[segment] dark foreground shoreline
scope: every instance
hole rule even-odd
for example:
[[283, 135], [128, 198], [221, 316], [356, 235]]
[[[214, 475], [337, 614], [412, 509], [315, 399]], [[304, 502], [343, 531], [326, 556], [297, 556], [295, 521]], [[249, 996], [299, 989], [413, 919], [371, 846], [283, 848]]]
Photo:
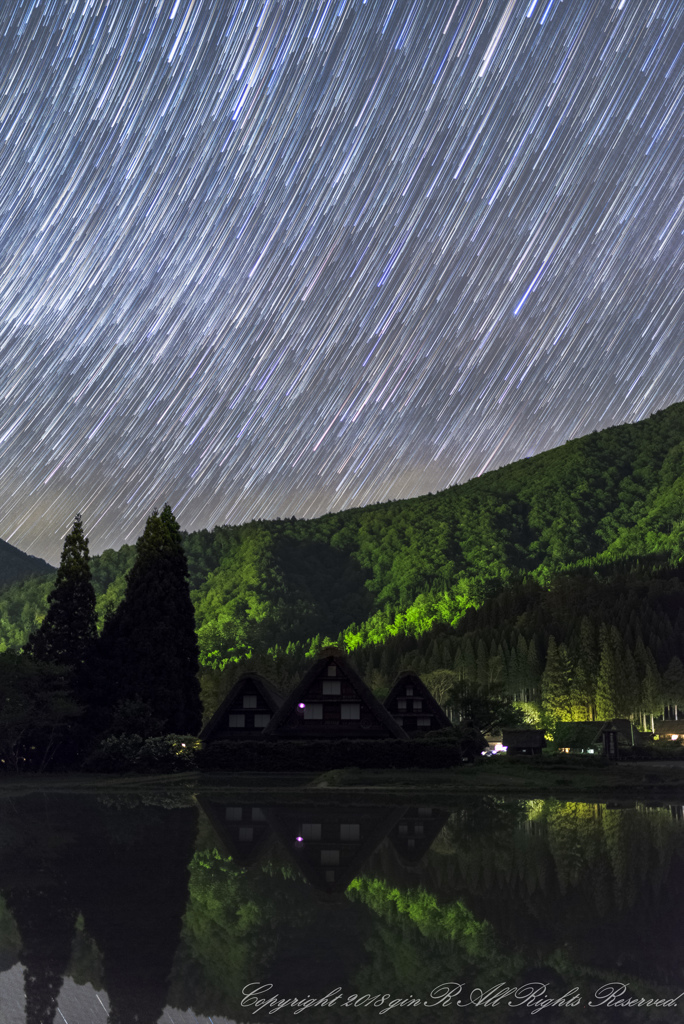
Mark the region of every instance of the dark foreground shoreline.
[[36, 791], [45, 792], [96, 794], [111, 792], [138, 792], [150, 795], [171, 791], [178, 797], [215, 792], [234, 793], [259, 791], [261, 798], [268, 795], [280, 802], [328, 802], [365, 801], [414, 802], [418, 796], [444, 806], [465, 796], [506, 796], [524, 798], [555, 798], [584, 801], [659, 800], [684, 802], [684, 762], [623, 763], [602, 768], [511, 764], [492, 760], [453, 769], [338, 769], [325, 773], [206, 773], [192, 772], [160, 775], [68, 773], [0, 775], [0, 799]]

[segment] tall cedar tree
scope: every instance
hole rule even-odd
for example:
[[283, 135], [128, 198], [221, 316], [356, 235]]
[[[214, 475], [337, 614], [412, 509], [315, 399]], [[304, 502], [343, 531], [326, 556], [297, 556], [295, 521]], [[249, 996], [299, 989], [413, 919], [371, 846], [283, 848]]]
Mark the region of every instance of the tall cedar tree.
[[72, 529], [65, 539], [59, 568], [54, 586], [48, 597], [48, 611], [39, 628], [31, 634], [24, 649], [25, 653], [40, 661], [69, 666], [80, 666], [92, 648], [97, 636], [95, 604], [96, 598], [91, 579], [88, 540], [84, 536], [80, 513], [75, 519]]
[[110, 706], [127, 702], [144, 702], [163, 733], [197, 734], [200, 730], [202, 716], [198, 678], [199, 660], [193, 607], [190, 599], [188, 565], [178, 525], [170, 507], [166, 504], [161, 513], [154, 511], [147, 521], [144, 532], [136, 544], [136, 560], [128, 575], [124, 600], [105, 623], [102, 636], [102, 651], [109, 666], [107, 674], [111, 691], [102, 697]]

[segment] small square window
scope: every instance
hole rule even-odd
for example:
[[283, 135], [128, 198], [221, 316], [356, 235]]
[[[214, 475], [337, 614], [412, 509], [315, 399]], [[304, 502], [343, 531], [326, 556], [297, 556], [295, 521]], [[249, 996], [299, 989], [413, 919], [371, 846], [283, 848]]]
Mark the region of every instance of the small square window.
[[408, 848], [415, 848], [415, 840], [414, 838], [410, 838], [407, 840], [407, 844]]
[[337, 848], [332, 850], [321, 850], [321, 865], [339, 865], [340, 861], [340, 852]]
[[303, 823], [301, 827], [301, 834], [303, 839], [316, 841], [321, 839], [321, 823]]
[[413, 710], [416, 711], [422, 710], [422, 700], [414, 700], [413, 703]]
[[408, 825], [406, 824], [400, 824], [398, 827], [398, 834], [401, 835], [407, 835], [408, 833]]
[[322, 693], [325, 695], [340, 695], [341, 691], [340, 682], [336, 680], [334, 681], [323, 681], [322, 686]]
[[337, 673], [337, 668], [335, 664], [330, 664], [327, 668], [327, 673], [328, 677], [336, 677]]
[[225, 812], [225, 819], [228, 821], [240, 821], [242, 818], [242, 807], [226, 807]]
[[250, 841], [253, 839], [254, 831], [252, 827], [244, 826], [240, 827], [238, 837], [240, 841]]
[[397, 702], [397, 706], [400, 710], [404, 710], [407, 709], [407, 701], [404, 699], [398, 699]]
[[360, 704], [344, 703], [341, 706], [341, 720], [360, 720]]
[[254, 715], [254, 728], [265, 728], [269, 723], [271, 718], [270, 714], [266, 713], [258, 713]]
[[406, 696], [413, 696], [413, 687], [409, 685], [407, 685], [405, 689], [405, 692]]
[[415, 823], [414, 828], [414, 835], [419, 836], [423, 836], [424, 832], [424, 825]]
[[257, 706], [257, 699], [256, 695], [243, 695], [242, 707], [246, 709], [255, 709]]
[[229, 727], [236, 728], [245, 728], [245, 714], [229, 714]]
[[430, 716], [424, 717], [418, 717], [417, 722], [418, 727], [429, 727], [431, 723], [430, 722]]
[[432, 817], [432, 809], [429, 807], [418, 807], [418, 816], [423, 817]]
[[252, 821], [263, 822], [266, 820], [265, 816], [261, 808], [257, 807], [253, 807], [251, 815]]
[[357, 823], [351, 823], [347, 824], [340, 824], [340, 840], [352, 841], [360, 839], [360, 825]]
[[322, 704], [311, 704], [307, 703], [304, 708], [304, 719], [323, 719], [323, 708]]

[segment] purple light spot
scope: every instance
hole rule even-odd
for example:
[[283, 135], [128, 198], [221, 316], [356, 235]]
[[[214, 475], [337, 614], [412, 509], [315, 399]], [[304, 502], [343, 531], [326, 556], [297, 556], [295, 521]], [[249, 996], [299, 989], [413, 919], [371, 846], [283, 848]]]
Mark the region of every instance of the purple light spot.
[[305, 707], [305, 704], [301, 702], [298, 705], [299, 708], [302, 709]]
[[299, 836], [297, 836], [296, 839], [297, 842], [301, 842], [303, 841], [303, 837]]

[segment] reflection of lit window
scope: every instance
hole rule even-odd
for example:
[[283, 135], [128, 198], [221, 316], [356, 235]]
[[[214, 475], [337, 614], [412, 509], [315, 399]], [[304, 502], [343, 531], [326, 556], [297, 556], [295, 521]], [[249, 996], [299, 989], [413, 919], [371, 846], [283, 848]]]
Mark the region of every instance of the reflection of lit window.
[[400, 824], [398, 828], [398, 831], [399, 835], [407, 835], [408, 833], [408, 825], [406, 824]]
[[414, 834], [417, 836], [422, 836], [424, 833], [424, 828], [422, 824], [415, 823], [414, 828]]
[[259, 713], [254, 715], [254, 728], [264, 728], [269, 724], [271, 716], [267, 713]]
[[240, 728], [244, 728], [245, 724], [245, 714], [229, 714], [229, 727]]
[[253, 835], [254, 831], [252, 827], [243, 826], [239, 830], [239, 841], [250, 841], [253, 839]]
[[309, 704], [307, 703], [304, 708], [304, 719], [322, 719], [323, 715], [323, 709], [322, 704]]
[[426, 717], [418, 717], [417, 722], [418, 727], [430, 727], [430, 717], [428, 716]]
[[263, 811], [258, 807], [252, 807], [252, 821], [257, 821], [262, 822], [266, 820]]
[[340, 824], [340, 839], [349, 841], [358, 840], [360, 837], [360, 825], [356, 823], [351, 823], [347, 824]]
[[421, 817], [431, 817], [432, 811], [430, 807], [418, 807], [418, 815]]
[[322, 691], [324, 695], [339, 695], [341, 691], [339, 681], [323, 681], [322, 686]]
[[415, 848], [415, 840], [414, 838], [410, 838], [407, 840], [407, 844], [408, 848]]
[[225, 810], [225, 817], [227, 821], [238, 821], [242, 819], [242, 807], [227, 807]]
[[321, 823], [306, 823], [302, 824], [301, 831], [302, 838], [306, 840], [321, 840]]
[[339, 865], [340, 861], [340, 852], [337, 848], [332, 850], [321, 850], [321, 865]]
[[257, 707], [257, 699], [256, 695], [244, 695], [242, 704], [243, 708], [248, 709], [253, 709]]
[[360, 704], [348, 704], [346, 703], [341, 705], [341, 719], [346, 720], [358, 720], [360, 717]]

